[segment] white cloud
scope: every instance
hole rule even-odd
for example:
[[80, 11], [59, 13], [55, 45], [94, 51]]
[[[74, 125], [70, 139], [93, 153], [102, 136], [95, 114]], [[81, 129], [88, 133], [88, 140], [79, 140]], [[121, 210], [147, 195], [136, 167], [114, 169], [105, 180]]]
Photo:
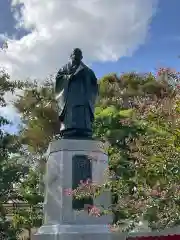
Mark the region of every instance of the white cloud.
[[12, 7], [14, 8], [22, 3], [21, 14], [15, 13], [15, 17], [17, 21], [17, 26], [33, 31], [19, 40], [8, 40], [8, 49], [4, 52], [0, 51], [0, 59], [1, 65], [7, 69], [12, 76], [17, 77], [29, 77], [34, 78], [45, 77], [56, 72], [59, 67], [66, 62], [71, 49], [75, 47], [79, 47], [83, 50], [85, 61], [89, 63], [93, 61], [115, 61], [121, 57], [131, 55], [139, 46], [145, 42], [151, 20], [157, 3], [156, 0], [12, 0]]

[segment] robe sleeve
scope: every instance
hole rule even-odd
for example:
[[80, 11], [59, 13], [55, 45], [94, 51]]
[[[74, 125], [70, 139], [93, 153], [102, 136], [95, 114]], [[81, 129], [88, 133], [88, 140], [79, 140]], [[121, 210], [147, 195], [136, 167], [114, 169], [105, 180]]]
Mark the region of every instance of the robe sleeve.
[[65, 80], [65, 74], [67, 74], [67, 65], [66, 65], [60, 69], [59, 70], [56, 76], [55, 81], [55, 98], [57, 98], [59, 94], [63, 89], [63, 84]]
[[98, 81], [96, 76], [94, 72], [91, 70], [91, 79], [94, 90], [95, 90], [95, 94], [99, 95], [97, 94], [99, 94]]
[[90, 78], [91, 84], [94, 85], [92, 86], [97, 85], [97, 79], [95, 74], [89, 67], [88, 70]]

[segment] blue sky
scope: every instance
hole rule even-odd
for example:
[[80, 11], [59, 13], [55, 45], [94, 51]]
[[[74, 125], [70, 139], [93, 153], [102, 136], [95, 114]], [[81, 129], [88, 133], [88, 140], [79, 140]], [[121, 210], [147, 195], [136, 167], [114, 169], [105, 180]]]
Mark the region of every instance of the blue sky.
[[[180, 55], [180, 34], [178, 30], [178, 25], [180, 21], [180, 16], [179, 12], [180, 6], [180, 0], [160, 0], [157, 7], [156, 14], [153, 18], [151, 25], [149, 27], [150, 29], [145, 44], [141, 45], [137, 51], [135, 51], [131, 57], [122, 57], [119, 61], [115, 62], [110, 62], [102, 63], [94, 62], [92, 66], [99, 77], [107, 73], [112, 72], [125, 72], [133, 70], [142, 72], [151, 71], [160, 66], [169, 66], [174, 68], [179, 69], [179, 65], [180, 59], [178, 59], [178, 55]], [[15, 35], [16, 38], [19, 39], [24, 35], [28, 33], [24, 30], [15, 28], [15, 23], [10, 6], [10, 0], [0, 0], [0, 34], [6, 33], [10, 36]]]

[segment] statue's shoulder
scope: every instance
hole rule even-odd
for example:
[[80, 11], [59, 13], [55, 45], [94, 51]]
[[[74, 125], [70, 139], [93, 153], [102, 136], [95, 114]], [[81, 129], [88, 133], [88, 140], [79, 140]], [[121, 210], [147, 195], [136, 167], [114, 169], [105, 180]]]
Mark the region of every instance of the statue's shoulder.
[[84, 67], [85, 71], [87, 71], [89, 74], [94, 76], [95, 74], [93, 70], [83, 63], [82, 62], [83, 66], [83, 69]]

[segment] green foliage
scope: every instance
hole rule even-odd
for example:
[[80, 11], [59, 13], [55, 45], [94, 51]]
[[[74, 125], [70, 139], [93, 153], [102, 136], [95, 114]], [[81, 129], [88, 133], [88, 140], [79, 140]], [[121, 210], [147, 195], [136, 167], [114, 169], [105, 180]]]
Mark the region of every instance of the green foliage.
[[[9, 124], [9, 121], [2, 116], [0, 116], [0, 235], [2, 240], [13, 240], [17, 239], [17, 235], [21, 232], [21, 228], [15, 228], [12, 224], [12, 222], [8, 219], [7, 212], [8, 209], [5, 208], [5, 204], [9, 203], [9, 201], [13, 201], [18, 199], [18, 194], [15, 187], [16, 185], [26, 173], [27, 168], [22, 165], [18, 160], [15, 154], [19, 153], [20, 147], [19, 143], [16, 136], [8, 134], [3, 131], [3, 126]], [[9, 77], [4, 72], [0, 77], [0, 106], [5, 106], [6, 102], [4, 98], [5, 93], [9, 91], [13, 92], [15, 87], [17, 87], [17, 82], [13, 83], [9, 82]]]
[[39, 171], [35, 169], [30, 169], [28, 173], [24, 178], [22, 183], [18, 185], [18, 192], [21, 197], [22, 202], [25, 204], [25, 208], [16, 208], [16, 210], [14, 213], [13, 220], [13, 224], [15, 228], [20, 228], [25, 229], [30, 232], [29, 233], [29, 239], [31, 235], [31, 229], [35, 227], [40, 227], [42, 223], [42, 209], [43, 197], [40, 191], [39, 186], [40, 181], [39, 177], [40, 177]]
[[[134, 73], [124, 74], [119, 77], [115, 74], [106, 76], [99, 81], [99, 87], [100, 91], [95, 112], [94, 137], [99, 139], [105, 143], [106, 149], [109, 156], [109, 170], [111, 178], [107, 184], [101, 188], [111, 187], [113, 202], [114, 223], [125, 226], [124, 230], [130, 230], [142, 219], [148, 220], [149, 226], [153, 229], [159, 229], [178, 224], [180, 219], [179, 198], [179, 168], [180, 150], [179, 146], [180, 136], [180, 122], [179, 118], [180, 108], [180, 100], [179, 89], [172, 86], [172, 81], [170, 82], [163, 78], [159, 80], [153, 74], [146, 74], [142, 75]], [[31, 87], [25, 89], [24, 95], [19, 98], [15, 105], [21, 114], [23, 122], [25, 125], [20, 134], [20, 141], [28, 146], [28, 150], [37, 155], [40, 160], [47, 148], [49, 142], [59, 130], [57, 122], [56, 104], [53, 99], [53, 94], [52, 81], [39, 87], [35, 84]]]
[[[113, 194], [113, 211], [115, 216], [114, 221], [120, 224], [127, 222], [133, 223], [133, 226], [141, 220], [146, 219], [152, 229], [159, 229], [178, 224], [180, 210], [178, 202], [179, 186], [179, 169], [180, 159], [178, 129], [180, 129], [179, 112], [180, 97], [178, 89], [174, 89], [170, 84], [163, 79], [158, 82], [151, 74], [142, 76], [133, 73], [131, 74], [122, 75], [119, 79], [113, 75], [100, 80], [100, 94], [96, 112], [95, 131], [96, 136], [106, 142], [109, 147], [107, 150], [110, 158], [110, 169], [116, 177], [110, 183]], [[130, 229], [128, 225], [124, 230]], [[173, 195], [170, 193], [174, 189]]]
[[22, 115], [22, 121], [26, 127], [22, 129], [20, 135], [20, 139], [21, 143], [27, 145], [30, 152], [34, 152], [42, 154], [44, 153], [49, 143], [54, 135], [59, 133], [58, 115], [57, 114], [56, 104], [53, 99], [53, 89], [51, 81], [49, 82], [45, 82], [43, 86], [38, 86], [35, 81], [30, 87], [24, 89], [24, 94], [16, 101], [15, 106]]

